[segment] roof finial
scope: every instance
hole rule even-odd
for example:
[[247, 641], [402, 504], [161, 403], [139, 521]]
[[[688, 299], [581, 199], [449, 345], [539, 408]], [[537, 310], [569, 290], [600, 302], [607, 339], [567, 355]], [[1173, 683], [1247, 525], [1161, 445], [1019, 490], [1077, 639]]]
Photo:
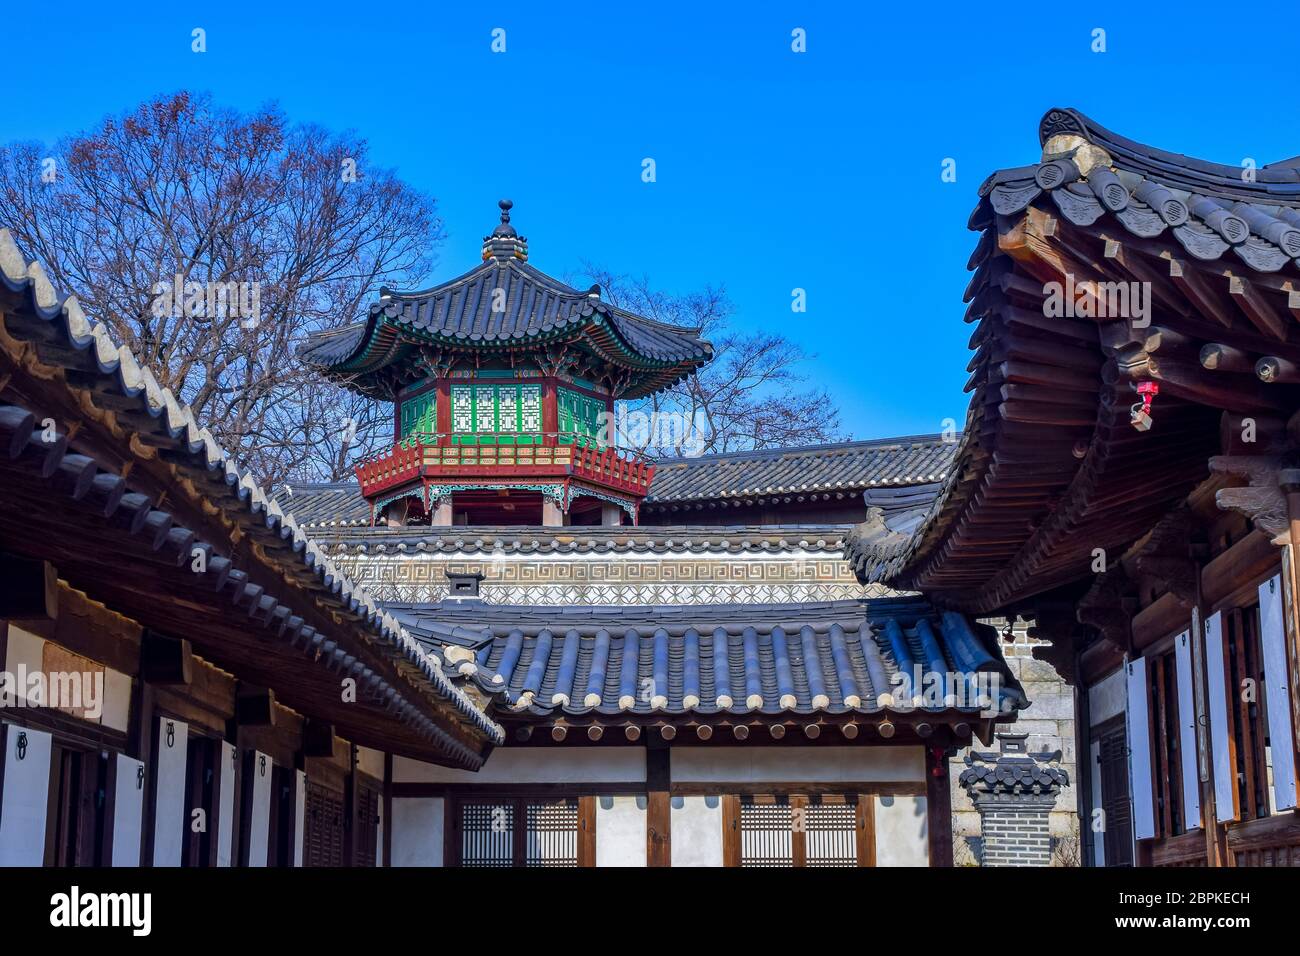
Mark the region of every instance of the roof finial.
[[500, 223], [489, 236], [485, 237], [483, 249], [483, 259], [498, 258], [504, 259], [517, 258], [526, 261], [527, 257], [526, 238], [519, 235], [510, 222], [510, 212], [514, 203], [509, 199], [500, 199], [498, 205], [501, 210]]

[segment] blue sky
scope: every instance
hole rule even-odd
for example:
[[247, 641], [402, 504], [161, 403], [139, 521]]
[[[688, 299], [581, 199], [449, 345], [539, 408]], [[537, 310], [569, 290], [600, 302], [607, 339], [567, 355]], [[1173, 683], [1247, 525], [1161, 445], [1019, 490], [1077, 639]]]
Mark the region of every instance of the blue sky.
[[[1117, 133], [1167, 149], [1234, 165], [1249, 156], [1261, 164], [1300, 154], [1300, 109], [1291, 68], [1298, 7], [1225, 15], [1223, 5], [1138, 6], [1075, 12], [1066, 5], [1006, 6], [744, 3], [730, 12], [704, 4], [532, 4], [342, 3], [319, 0], [298, 12], [234, 4], [95, 5], [85, 10], [16, 2], [6, 13], [6, 103], [0, 114], [0, 139], [54, 140], [165, 91], [208, 90], [219, 104], [248, 109], [275, 100], [290, 117], [358, 132], [370, 142], [372, 160], [436, 196], [450, 236], [432, 281], [469, 269], [503, 195], [515, 200], [514, 222], [530, 241], [530, 261], [554, 275], [572, 273], [585, 258], [681, 293], [711, 282], [726, 285], [746, 329], [781, 328], [816, 357], [804, 370], [838, 399], [846, 428], [860, 438], [939, 431], [945, 418], [964, 418], [968, 327], [962, 322], [966, 264], [976, 237], [965, 228], [980, 182], [994, 169], [1037, 160], [1036, 124], [1049, 106], [1074, 106]], [[807, 314], [791, 314], [791, 290], [807, 289]], [[206, 29], [208, 52], [190, 52], [194, 27]], [[806, 29], [807, 53], [791, 52], [791, 30]], [[491, 52], [492, 29], [506, 30], [506, 53]], [[957, 182], [941, 182], [943, 159], [956, 159]], [[1106, 30], [1106, 53], [1090, 51], [1094, 28]], [[656, 161], [657, 182], [640, 179], [645, 157]]]

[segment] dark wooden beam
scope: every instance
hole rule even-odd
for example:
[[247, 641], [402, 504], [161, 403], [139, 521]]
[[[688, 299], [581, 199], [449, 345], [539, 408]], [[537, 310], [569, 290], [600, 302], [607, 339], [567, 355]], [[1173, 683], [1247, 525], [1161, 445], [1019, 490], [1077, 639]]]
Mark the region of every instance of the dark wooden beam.
[[1246, 374], [1255, 374], [1255, 358], [1245, 351], [1228, 345], [1217, 343], [1210, 343], [1203, 346], [1199, 353], [1199, 361], [1203, 367], [1210, 370]]
[[193, 678], [193, 662], [190, 641], [171, 638], [146, 629], [142, 634], [140, 654], [140, 678], [156, 685], [172, 685], [189, 686]]
[[1300, 365], [1287, 359], [1275, 356], [1264, 356], [1259, 359], [1255, 365], [1255, 373], [1261, 381], [1271, 384], [1300, 384]]
[[36, 560], [0, 553], [0, 619], [21, 620], [56, 620], [58, 612], [57, 572], [53, 564], [47, 561]]
[[1285, 316], [1273, 307], [1254, 284], [1242, 277], [1234, 276], [1229, 279], [1229, 294], [1232, 300], [1253, 325], [1262, 332], [1280, 341], [1286, 341], [1289, 322]]
[[304, 721], [303, 736], [303, 749], [305, 757], [316, 757], [333, 758], [336, 737], [334, 723], [309, 717]]
[[1232, 315], [1223, 305], [1218, 295], [1211, 290], [1203, 274], [1185, 261], [1171, 257], [1169, 261], [1169, 274], [1172, 281], [1201, 314], [1211, 317], [1226, 328], [1232, 328]]
[[270, 688], [246, 684], [241, 681], [236, 694], [236, 722], [242, 726], [275, 726], [275, 694]]

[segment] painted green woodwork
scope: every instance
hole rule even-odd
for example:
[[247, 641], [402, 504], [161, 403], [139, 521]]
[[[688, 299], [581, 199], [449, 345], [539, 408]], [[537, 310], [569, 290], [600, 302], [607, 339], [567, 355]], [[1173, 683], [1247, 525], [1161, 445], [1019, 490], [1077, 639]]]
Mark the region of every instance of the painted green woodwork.
[[486, 444], [507, 445], [542, 444], [541, 386], [532, 384], [491, 384], [479, 382], [474, 384], [451, 386], [451, 418], [452, 442], [458, 444]]
[[400, 437], [404, 442], [414, 433], [433, 433], [437, 432], [436, 419], [436, 390], [430, 390], [420, 395], [402, 402], [400, 408]]
[[558, 429], [562, 435], [569, 434], [577, 436], [574, 443], [586, 446], [597, 444], [603, 445], [601, 415], [607, 411], [606, 404], [601, 400], [564, 388], [557, 388], [558, 416]]

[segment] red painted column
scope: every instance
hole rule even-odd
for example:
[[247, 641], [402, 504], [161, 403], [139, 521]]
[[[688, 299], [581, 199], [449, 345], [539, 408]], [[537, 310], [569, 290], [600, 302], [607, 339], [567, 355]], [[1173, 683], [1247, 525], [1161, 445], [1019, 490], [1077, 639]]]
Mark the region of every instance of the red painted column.
[[542, 429], [545, 434], [543, 440], [543, 446], [553, 446], [558, 443], [555, 434], [558, 430], [558, 399], [557, 382], [554, 377], [543, 378], [542, 389]]
[[[444, 378], [436, 379], [436, 391], [437, 395], [435, 413], [436, 424], [435, 429], [440, 435], [449, 436], [451, 429], [451, 408], [450, 381]], [[445, 437], [438, 440], [438, 445], [445, 445], [450, 444], [450, 439]]]

